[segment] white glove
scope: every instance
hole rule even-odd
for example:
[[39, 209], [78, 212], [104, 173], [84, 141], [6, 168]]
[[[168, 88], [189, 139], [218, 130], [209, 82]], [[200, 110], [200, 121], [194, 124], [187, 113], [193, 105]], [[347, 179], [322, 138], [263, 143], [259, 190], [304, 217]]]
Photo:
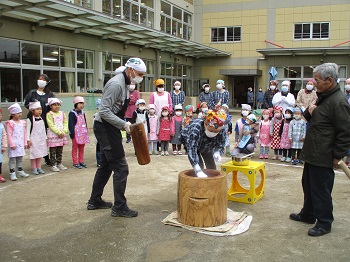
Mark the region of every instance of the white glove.
[[221, 163], [221, 156], [219, 152], [217, 150], [213, 155], [214, 159], [216, 163]]
[[129, 134], [130, 134], [130, 129], [131, 123], [130, 122], [126, 122], [124, 126], [125, 131]]
[[194, 170], [197, 177], [207, 177], [207, 176], [202, 170], [199, 165], [200, 164], [196, 164], [194, 167]]

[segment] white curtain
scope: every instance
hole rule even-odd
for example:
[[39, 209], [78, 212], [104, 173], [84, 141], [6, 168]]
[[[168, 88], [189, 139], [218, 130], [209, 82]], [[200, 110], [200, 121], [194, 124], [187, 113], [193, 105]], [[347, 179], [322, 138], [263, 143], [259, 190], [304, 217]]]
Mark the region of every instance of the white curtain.
[[[67, 67], [71, 68], [75, 68], [74, 57], [74, 50], [69, 50], [65, 49], [64, 52], [64, 66]], [[65, 72], [65, 76], [67, 85], [67, 92], [71, 93], [76, 91], [75, 88], [75, 73], [73, 72]]]

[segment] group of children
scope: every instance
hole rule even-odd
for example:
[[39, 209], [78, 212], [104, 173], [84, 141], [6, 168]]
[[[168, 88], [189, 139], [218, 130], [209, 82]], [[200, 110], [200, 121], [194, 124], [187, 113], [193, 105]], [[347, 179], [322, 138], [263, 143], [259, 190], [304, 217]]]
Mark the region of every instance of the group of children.
[[[192, 105], [188, 105], [183, 109], [182, 105], [179, 104], [174, 106], [174, 112], [167, 106], [163, 106], [160, 111], [159, 115], [156, 114], [156, 109], [154, 104], [148, 104], [148, 110], [146, 110], [146, 103], [144, 99], [140, 99], [136, 102], [137, 108], [134, 112], [130, 123], [144, 123], [145, 132], [147, 135], [148, 143], [148, 147], [150, 155], [158, 155], [158, 144], [160, 144], [160, 156], [169, 156], [169, 145], [171, 142], [172, 148], [172, 155], [182, 155], [182, 145], [179, 136], [182, 129], [189, 124], [193, 116], [195, 109]], [[200, 111], [197, 118], [203, 117], [208, 108], [207, 102], [203, 102], [200, 106]], [[228, 113], [228, 106], [223, 105], [221, 109]], [[227, 127], [227, 132], [232, 132], [232, 125], [231, 128]], [[227, 146], [229, 153], [229, 139], [226, 140]], [[231, 123], [230, 118], [227, 124]]]
[[77, 96], [73, 100], [74, 109], [69, 112], [68, 119], [64, 112], [60, 110], [62, 101], [57, 98], [48, 98], [47, 106], [50, 108], [46, 116], [46, 127], [42, 113], [41, 102], [29, 102], [29, 112], [27, 116], [27, 121], [22, 120], [22, 109], [18, 103], [13, 104], [8, 108], [10, 117], [6, 124], [6, 130], [1, 122], [2, 118], [2, 111], [0, 108], [0, 128], [1, 142], [0, 147], [1, 151], [0, 158], [0, 182], [4, 182], [7, 180], [1, 176], [2, 172], [2, 154], [8, 149], [10, 176], [11, 181], [16, 181], [17, 177], [27, 177], [30, 175], [25, 173], [22, 166], [23, 158], [25, 155], [25, 149], [29, 149], [31, 166], [33, 175], [44, 174], [41, 163], [41, 159], [48, 155], [48, 147], [49, 149], [51, 171], [57, 172], [68, 169], [62, 163], [62, 158], [63, 146], [68, 145], [67, 134], [69, 134], [72, 140], [72, 152], [73, 166], [80, 169], [87, 166], [84, 162], [84, 145], [89, 142], [89, 138], [85, 115], [83, 111], [85, 101], [83, 97]]
[[[270, 148], [274, 151], [273, 160], [279, 160], [283, 162], [291, 163], [295, 165], [299, 163], [303, 164], [301, 157], [301, 151], [304, 141], [306, 133], [306, 121], [302, 119], [302, 111], [299, 107], [291, 108], [287, 108], [283, 114], [283, 107], [276, 106], [271, 110], [266, 109], [261, 111], [261, 118], [258, 122], [255, 115], [251, 114], [251, 109], [249, 105], [242, 105], [242, 118], [237, 121], [236, 126], [236, 137], [237, 145], [243, 153], [253, 153], [256, 142], [260, 143], [260, 159], [268, 159], [269, 152]], [[243, 142], [249, 146], [244, 147]]]

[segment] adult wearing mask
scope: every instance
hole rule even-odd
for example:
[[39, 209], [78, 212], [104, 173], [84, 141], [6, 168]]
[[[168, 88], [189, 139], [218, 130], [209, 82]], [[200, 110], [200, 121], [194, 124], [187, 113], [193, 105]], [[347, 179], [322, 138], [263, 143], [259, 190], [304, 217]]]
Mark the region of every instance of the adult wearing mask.
[[[87, 208], [88, 210], [112, 208], [111, 215], [114, 217], [136, 217], [139, 213], [129, 208], [125, 196], [126, 184], [129, 171], [122, 142], [121, 130], [124, 130], [130, 134], [130, 128], [131, 122], [124, 122], [125, 113], [130, 99], [128, 96], [129, 92], [128, 85], [132, 83], [138, 84], [142, 82], [146, 72], [146, 64], [139, 58], [131, 58], [126, 62], [125, 67], [121, 67], [116, 75], [107, 82], [103, 90], [100, 109], [95, 118], [94, 123], [94, 132], [101, 149], [101, 166], [97, 169], [93, 183], [91, 196], [88, 202]], [[103, 190], [111, 175], [113, 170], [113, 181], [114, 201], [113, 208], [111, 202], [107, 202], [102, 199]]]
[[199, 98], [200, 104], [204, 102], [208, 103], [206, 104], [210, 103], [211, 99], [210, 86], [209, 84], [205, 84], [202, 86], [202, 90], [204, 90], [199, 94]]
[[217, 80], [216, 85], [216, 90], [211, 93], [211, 99], [209, 104], [209, 108], [211, 109], [215, 109], [216, 106], [220, 106], [223, 104], [229, 105], [230, 100], [229, 93], [226, 89], [225, 91], [225, 84], [223, 80]]
[[164, 106], [168, 106], [169, 108], [173, 108], [172, 106], [172, 102], [171, 97], [169, 92], [165, 91], [165, 83], [163, 79], [156, 79], [154, 82], [154, 84], [156, 88], [156, 92], [153, 92], [150, 97], [150, 101], [149, 104], [154, 104], [155, 106], [156, 114], [159, 118], [161, 115], [161, 110]]
[[263, 105], [264, 97], [264, 92], [263, 92], [261, 87], [260, 87], [257, 93], [256, 99], [257, 109], [262, 109]]
[[308, 235], [313, 236], [321, 236], [331, 232], [332, 224], [334, 220], [333, 214], [332, 193], [335, 175], [333, 168], [339, 168], [338, 163], [347, 153], [350, 146], [350, 107], [339, 87], [337, 82], [339, 73], [338, 65], [331, 63], [327, 63], [317, 66], [313, 71], [316, 84], [317, 94], [318, 98], [315, 104], [309, 106], [304, 112], [304, 117], [310, 124], [307, 132], [302, 150], [301, 156], [305, 163], [302, 178], [302, 186], [304, 194], [304, 200], [303, 207], [299, 213], [294, 213], [290, 214], [290, 219], [297, 221], [316, 225], [308, 230]]
[[[140, 99], [140, 92], [134, 88], [137, 86], [133, 83], [130, 83], [130, 85], [128, 85], [129, 98], [130, 100], [127, 109], [125, 113], [125, 120], [130, 123], [133, 116], [133, 112], [137, 109], [136, 104], [137, 100]], [[129, 143], [131, 140], [131, 135], [127, 133], [127, 138], [126, 143]]]
[[283, 81], [281, 87], [281, 92], [275, 94], [272, 100], [273, 107], [274, 106], [279, 106], [283, 108], [283, 112], [282, 112], [284, 115], [285, 110], [289, 107], [293, 108], [295, 104], [295, 100], [294, 95], [289, 92], [290, 90], [290, 81], [286, 80], [287, 81]]
[[247, 104], [249, 104], [253, 109], [254, 99], [254, 95], [252, 87], [249, 87], [247, 93]]
[[185, 95], [184, 91], [181, 90], [181, 82], [177, 81], [174, 82], [173, 91], [171, 91], [170, 95], [172, 103], [172, 108], [173, 112], [175, 112], [174, 107], [177, 105], [181, 105], [183, 108], [185, 101]]
[[[27, 109], [29, 109], [29, 103], [39, 101], [41, 105], [42, 110], [42, 114], [41, 116], [44, 122], [46, 129], [47, 127], [46, 114], [49, 110], [49, 106], [47, 105], [48, 101], [48, 98], [50, 98], [54, 97], [54, 95], [49, 88], [49, 85], [51, 81], [49, 77], [45, 74], [41, 74], [38, 79], [37, 82], [37, 88], [32, 90], [26, 95], [24, 104]], [[50, 166], [50, 160], [48, 155], [44, 157], [46, 165]]]
[[272, 100], [275, 94], [279, 92], [278, 87], [277, 89], [278, 83], [276, 80], [271, 80], [269, 83], [269, 87], [267, 91], [264, 94], [264, 98], [263, 105], [264, 109], [274, 108], [273, 107]]
[[225, 142], [227, 134], [223, 128], [226, 118], [226, 114], [220, 111], [208, 110], [204, 118], [193, 119], [190, 124], [183, 128], [180, 135], [180, 139], [183, 144], [187, 148], [188, 158], [195, 172], [196, 176], [201, 177], [208, 177], [202, 170], [204, 167], [204, 162], [207, 169], [216, 169], [215, 161], [219, 163], [221, 160], [221, 156], [224, 152]]
[[346, 78], [345, 85], [345, 94], [344, 94], [346, 99], [349, 100], [350, 98], [350, 78], [348, 78], [347, 80]]
[[296, 105], [300, 107], [303, 111], [310, 105], [315, 103], [317, 99], [316, 91], [314, 90], [315, 88], [315, 80], [311, 78], [309, 78], [306, 83], [306, 86], [298, 92], [297, 96]]

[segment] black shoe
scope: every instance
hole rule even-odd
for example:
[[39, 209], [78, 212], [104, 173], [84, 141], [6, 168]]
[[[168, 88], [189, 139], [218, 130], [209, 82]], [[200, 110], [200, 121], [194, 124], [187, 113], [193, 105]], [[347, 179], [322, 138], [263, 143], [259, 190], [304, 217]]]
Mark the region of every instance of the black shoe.
[[138, 216], [138, 212], [131, 209], [123, 210], [116, 210], [112, 209], [111, 214], [111, 216], [116, 217], [126, 217], [130, 218], [132, 217], [136, 217]]
[[300, 222], [303, 222], [309, 224], [314, 224], [315, 222], [315, 220], [311, 220], [303, 219], [300, 214], [293, 213], [291, 214], [290, 214], [289, 218], [292, 220]]
[[314, 228], [310, 228], [308, 231], [308, 235], [311, 236], [321, 236], [331, 232], [331, 229], [328, 230], [323, 228], [313, 227]]
[[87, 165], [83, 162], [84, 163], [79, 163], [81, 167], [87, 168]]
[[131, 138], [127, 138], [126, 143], [130, 143], [131, 142]]
[[100, 200], [99, 201], [94, 203], [89, 200], [87, 204], [87, 208], [88, 210], [103, 209], [109, 209], [114, 205], [110, 202], [107, 202], [102, 199]]

